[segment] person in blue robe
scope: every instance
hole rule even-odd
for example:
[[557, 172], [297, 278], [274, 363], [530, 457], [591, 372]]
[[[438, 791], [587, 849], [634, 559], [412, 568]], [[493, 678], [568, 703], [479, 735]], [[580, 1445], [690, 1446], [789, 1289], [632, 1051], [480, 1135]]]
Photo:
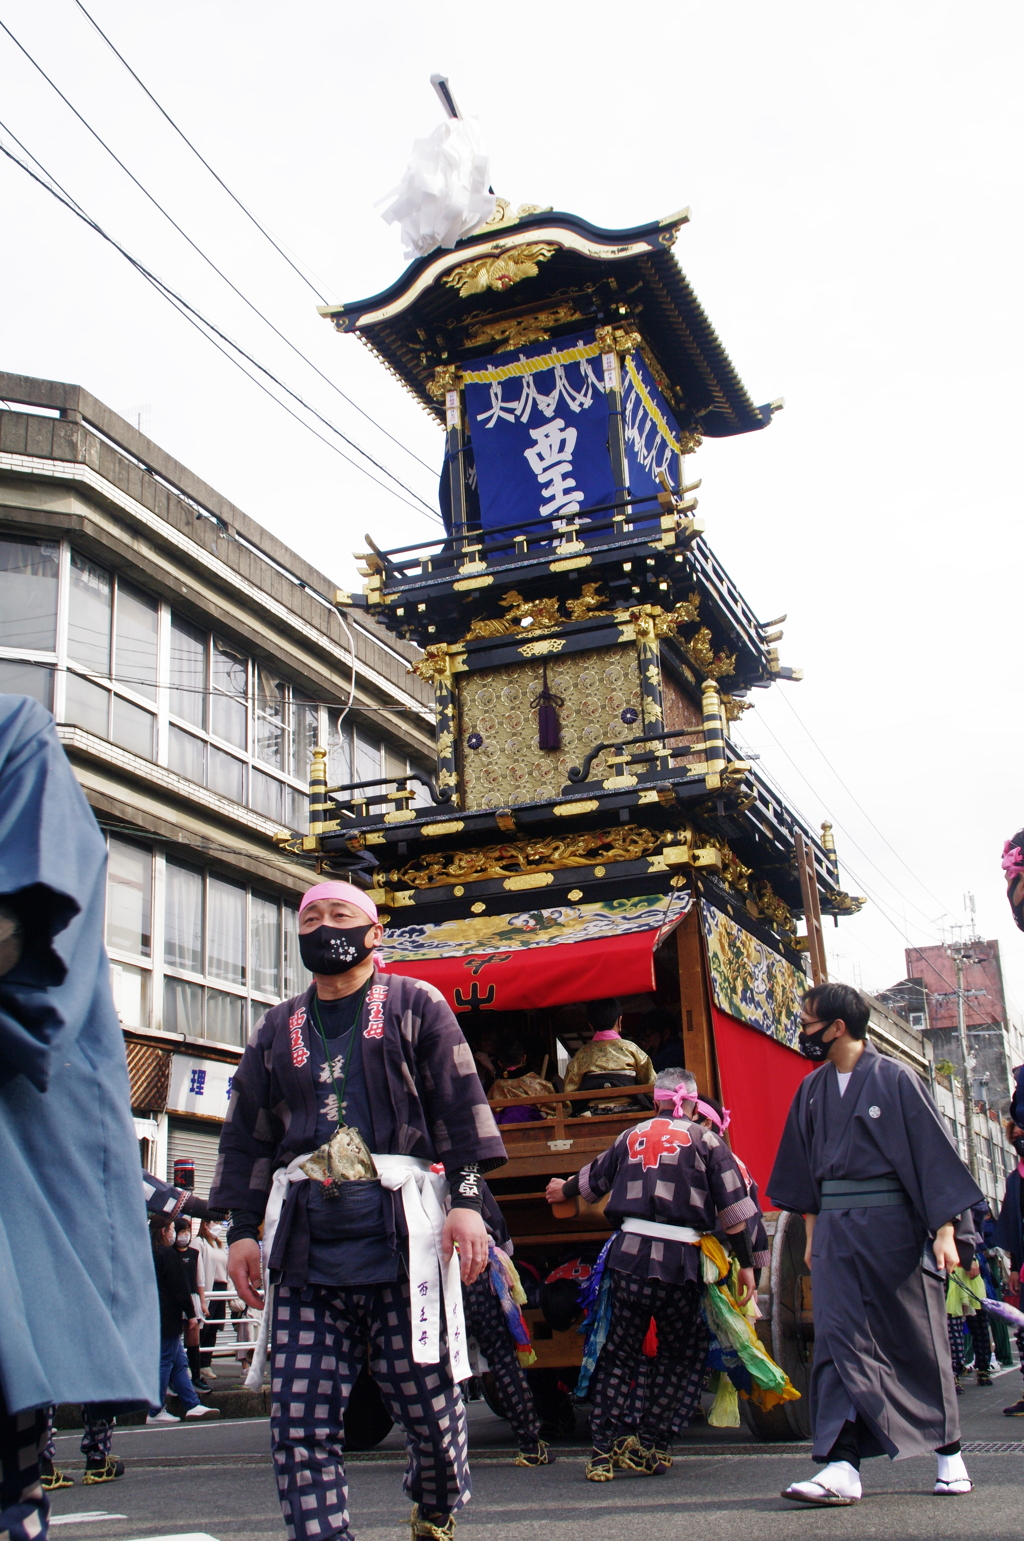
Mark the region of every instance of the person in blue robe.
[[122, 1032], [113, 1002], [104, 939], [106, 852], [103, 838], [56, 734], [51, 715], [30, 698], [0, 694], [0, 1173], [0, 1534], [8, 1530], [13, 1541], [46, 1536], [47, 1504], [31, 1457], [46, 1441], [46, 1409], [57, 1403], [106, 1403], [143, 1407], [156, 1401], [159, 1317]]

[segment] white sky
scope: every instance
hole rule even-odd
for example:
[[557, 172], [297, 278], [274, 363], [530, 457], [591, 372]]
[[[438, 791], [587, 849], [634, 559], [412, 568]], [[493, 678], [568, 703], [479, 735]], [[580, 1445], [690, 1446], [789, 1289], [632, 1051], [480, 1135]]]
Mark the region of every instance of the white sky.
[[[373, 206], [398, 182], [412, 144], [441, 118], [428, 75], [445, 70], [464, 113], [478, 116], [499, 194], [577, 212], [599, 225], [627, 226], [693, 206], [675, 251], [756, 402], [784, 395], [788, 406], [766, 433], [710, 443], [695, 460], [708, 539], [760, 615], [788, 614], [782, 661], [805, 668], [805, 682], [756, 693], [743, 738], [813, 824], [832, 816], [846, 887], [878, 901], [828, 934], [833, 973], [875, 989], [903, 977], [903, 942], [937, 941], [973, 890], [981, 935], [1001, 938], [1007, 983], [1024, 1003], [1024, 937], [1012, 927], [998, 870], [1002, 840], [1024, 823], [1019, 699], [1020, 551], [1021, 143], [1024, 19], [1020, 5], [902, 0], [722, 5], [521, 0], [517, 6], [272, 4], [265, 0], [86, 0], [92, 14], [229, 185], [321, 281], [329, 300], [364, 298], [389, 285], [404, 268], [399, 237]], [[119, 412], [341, 583], [351, 584], [364, 530], [385, 546], [429, 537], [434, 527], [320, 445], [216, 353], [109, 248], [1, 158], [0, 368], [80, 383]], [[340, 337], [316, 315], [314, 298], [190, 155], [70, 0], [0, 0], [0, 18], [192, 237], [316, 365], [433, 469], [441, 458], [440, 431], [355, 340]], [[106, 229], [430, 501], [437, 477], [365, 422], [243, 307], [110, 161], [2, 32], [0, 118]]]

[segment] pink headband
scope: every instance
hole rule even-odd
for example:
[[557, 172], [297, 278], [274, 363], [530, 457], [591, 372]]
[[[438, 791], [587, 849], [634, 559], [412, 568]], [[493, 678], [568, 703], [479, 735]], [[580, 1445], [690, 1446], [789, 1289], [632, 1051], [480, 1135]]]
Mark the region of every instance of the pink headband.
[[682, 1117], [682, 1105], [687, 1102], [693, 1103], [697, 1101], [697, 1094], [684, 1083], [680, 1083], [674, 1088], [663, 1087], [654, 1089], [654, 1101], [673, 1101], [673, 1117], [677, 1118]]
[[1007, 880], [1024, 875], [1024, 852], [1007, 840], [1004, 844], [1001, 865], [1007, 876]]
[[711, 1120], [722, 1133], [728, 1128], [731, 1121], [730, 1111], [726, 1109], [721, 1115], [713, 1108], [697, 1096], [683, 1083], [679, 1083], [675, 1088], [657, 1088], [654, 1093], [655, 1101], [673, 1101], [673, 1116], [677, 1118], [682, 1116], [682, 1105], [687, 1102], [695, 1102], [695, 1113]]
[[346, 901], [358, 907], [375, 923], [379, 920], [376, 906], [364, 891], [349, 883], [338, 881], [329, 881], [317, 885], [306, 891], [301, 900], [299, 910], [300, 916], [308, 905], [321, 900], [339, 900]]
[[713, 1107], [699, 1099], [696, 1104], [696, 1110], [698, 1114], [711, 1120], [722, 1133], [729, 1127], [731, 1120], [729, 1109], [723, 1109], [721, 1116]]

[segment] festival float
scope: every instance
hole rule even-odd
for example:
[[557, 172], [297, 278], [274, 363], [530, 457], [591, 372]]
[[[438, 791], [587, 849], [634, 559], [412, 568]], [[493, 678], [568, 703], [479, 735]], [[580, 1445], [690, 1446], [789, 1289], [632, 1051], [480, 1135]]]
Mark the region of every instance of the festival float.
[[[768, 430], [782, 403], [754, 404], [674, 255], [688, 210], [631, 229], [603, 230], [576, 215], [490, 198], [488, 218], [448, 247], [435, 245], [372, 298], [321, 309], [338, 331], [359, 338], [435, 420], [445, 436], [440, 495], [444, 534], [393, 550], [366, 538], [363, 593], [337, 599], [423, 651], [414, 670], [435, 689], [437, 766], [424, 807], [414, 778], [328, 787], [325, 750], [312, 760], [309, 835], [288, 840], [324, 874], [365, 875], [386, 924], [386, 968], [429, 981], [445, 994], [481, 1062], [511, 1021], [534, 1070], [558, 1086], [569, 1057], [586, 1039], [584, 1003], [615, 994], [623, 1000], [625, 1034], [653, 1010], [670, 1013], [699, 1086], [731, 1110], [730, 1142], [763, 1191], [789, 1102], [808, 1065], [795, 1051], [801, 991], [826, 977], [822, 917], [848, 917], [864, 903], [843, 891], [829, 824], [812, 831], [733, 743], [729, 732], [765, 689], [793, 687], [801, 673], [779, 661], [782, 617], [762, 622], [714, 555], [697, 515], [701, 443]], [[548, 1178], [575, 1173], [643, 1113], [601, 1112], [594, 1091], [518, 1099], [538, 1116], [502, 1128], [510, 1160], [490, 1181], [516, 1245], [516, 1262], [542, 1279], [608, 1239], [599, 1207], [560, 1217], [543, 1200]], [[801, 1216], [768, 1213], [774, 1256], [761, 1281], [759, 1334], [797, 1388], [805, 1391], [813, 1338]], [[545, 1375], [571, 1387], [582, 1344], [574, 1325], [561, 1331], [530, 1309], [538, 1387]], [[744, 1412], [762, 1438], [807, 1437], [806, 1399]]]

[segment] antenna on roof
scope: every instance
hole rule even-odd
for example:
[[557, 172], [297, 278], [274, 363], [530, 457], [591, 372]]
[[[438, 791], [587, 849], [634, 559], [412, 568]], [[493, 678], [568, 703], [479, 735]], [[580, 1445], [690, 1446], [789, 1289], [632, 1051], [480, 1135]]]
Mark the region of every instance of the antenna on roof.
[[447, 77], [438, 73], [433, 73], [430, 78], [431, 83], [448, 116], [453, 119], [461, 119], [462, 115], [458, 108], [451, 91]]

